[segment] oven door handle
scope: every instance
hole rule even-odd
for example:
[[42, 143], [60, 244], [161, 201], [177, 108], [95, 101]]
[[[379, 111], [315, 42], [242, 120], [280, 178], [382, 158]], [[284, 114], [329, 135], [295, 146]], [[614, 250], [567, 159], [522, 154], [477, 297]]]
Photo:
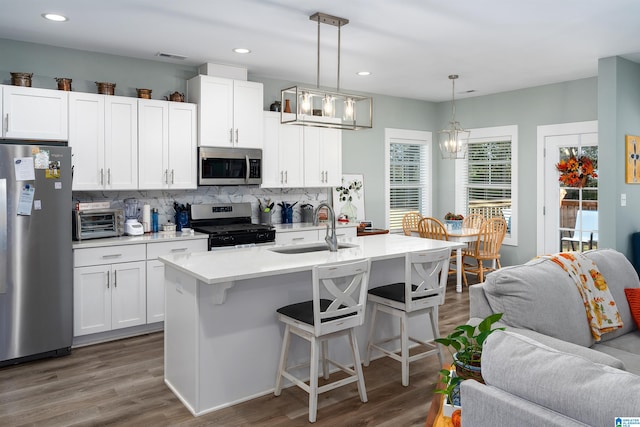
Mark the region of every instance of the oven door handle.
[[250, 175], [250, 166], [249, 155], [245, 155], [246, 167], [246, 173], [245, 182], [248, 183], [249, 183]]

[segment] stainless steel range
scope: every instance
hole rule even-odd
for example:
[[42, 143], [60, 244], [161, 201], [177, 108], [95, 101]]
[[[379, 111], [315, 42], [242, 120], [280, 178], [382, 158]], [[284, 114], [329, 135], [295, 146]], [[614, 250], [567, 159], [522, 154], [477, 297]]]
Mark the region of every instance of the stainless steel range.
[[208, 204], [190, 205], [189, 210], [191, 228], [198, 232], [209, 234], [208, 249], [240, 245], [274, 243], [275, 239], [275, 230], [271, 225], [251, 223], [251, 203], [230, 203], [228, 204]]

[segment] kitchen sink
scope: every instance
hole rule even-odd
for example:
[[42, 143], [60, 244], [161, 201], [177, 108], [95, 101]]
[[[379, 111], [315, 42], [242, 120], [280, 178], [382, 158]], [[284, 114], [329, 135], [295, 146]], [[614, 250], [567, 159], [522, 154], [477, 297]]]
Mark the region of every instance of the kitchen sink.
[[[319, 243], [311, 245], [297, 245], [278, 247], [269, 249], [269, 250], [277, 253], [286, 254], [297, 254], [314, 252], [329, 251], [329, 248], [326, 243]], [[346, 243], [338, 243], [338, 250], [351, 248], [358, 247], [358, 245]]]

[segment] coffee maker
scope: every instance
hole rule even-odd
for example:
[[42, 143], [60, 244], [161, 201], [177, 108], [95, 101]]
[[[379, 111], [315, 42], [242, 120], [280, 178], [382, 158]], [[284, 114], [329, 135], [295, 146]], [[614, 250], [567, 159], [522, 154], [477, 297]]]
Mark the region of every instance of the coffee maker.
[[125, 234], [132, 236], [144, 235], [144, 230], [142, 224], [138, 220], [138, 200], [131, 198], [124, 200], [125, 226]]

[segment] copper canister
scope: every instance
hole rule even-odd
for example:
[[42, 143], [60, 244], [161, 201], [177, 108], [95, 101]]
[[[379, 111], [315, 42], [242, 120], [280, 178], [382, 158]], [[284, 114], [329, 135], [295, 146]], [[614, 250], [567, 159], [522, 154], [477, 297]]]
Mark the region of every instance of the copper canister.
[[20, 86], [31, 87], [31, 79], [33, 75], [33, 73], [11, 72], [11, 84], [16, 86]]
[[101, 94], [110, 95], [114, 95], [114, 92], [116, 84], [115, 83], [103, 82], [95, 82], [97, 86], [98, 93]]
[[67, 91], [71, 91], [72, 89], [71, 87], [72, 79], [68, 78], [64, 78], [56, 77], [55, 79], [57, 82], [58, 90]]
[[137, 88], [137, 94], [138, 98], [145, 99], [151, 99], [151, 95], [152, 91], [151, 89]]

